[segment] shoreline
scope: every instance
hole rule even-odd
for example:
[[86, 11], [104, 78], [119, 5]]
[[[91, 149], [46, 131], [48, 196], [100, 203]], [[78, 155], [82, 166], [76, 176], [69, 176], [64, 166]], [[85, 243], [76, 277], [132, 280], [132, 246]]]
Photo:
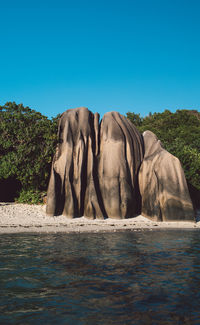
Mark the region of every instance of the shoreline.
[[47, 206], [43, 205], [32, 205], [16, 203], [8, 203], [0, 202], [0, 234], [23, 233], [56, 233], [60, 232], [65, 233], [90, 233], [107, 232], [132, 231], [153, 230], [157, 229], [162, 230], [168, 229], [189, 230], [200, 230], [199, 214], [197, 217], [197, 222], [182, 221], [160, 222], [152, 221], [141, 215], [133, 218], [123, 219], [109, 219], [101, 220], [95, 219], [91, 220], [84, 217], [71, 219], [63, 215], [54, 217], [47, 216], [45, 212]]

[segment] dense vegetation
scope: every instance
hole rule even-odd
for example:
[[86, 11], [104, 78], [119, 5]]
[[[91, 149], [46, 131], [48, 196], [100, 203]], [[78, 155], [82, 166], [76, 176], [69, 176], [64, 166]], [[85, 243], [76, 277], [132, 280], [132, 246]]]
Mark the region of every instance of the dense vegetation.
[[[0, 107], [0, 191], [1, 195], [0, 200], [2, 200], [2, 195], [8, 190], [10, 194], [14, 188], [13, 196], [18, 196], [18, 201], [23, 202], [35, 203], [41, 201], [42, 197], [45, 193], [47, 188], [51, 165], [52, 157], [54, 153], [57, 140], [57, 124], [59, 116], [55, 118], [49, 119], [38, 112], [22, 105], [10, 102]], [[189, 185], [193, 188], [200, 191], [200, 115], [199, 111], [177, 110], [174, 114], [167, 110], [162, 113], [155, 113], [143, 118], [138, 114], [127, 112], [127, 117], [133, 122], [140, 131], [150, 130], [155, 133], [162, 142], [165, 148], [180, 159]]]
[[[30, 202], [34, 203], [40, 201], [42, 198], [42, 193], [46, 191], [51, 164], [52, 156], [54, 152], [56, 142], [57, 126], [57, 118], [51, 120], [44, 116], [42, 114], [20, 104], [12, 103], [10, 102], [0, 107], [0, 174], [1, 196], [14, 187], [21, 193], [18, 193], [20, 202]], [[18, 185], [16, 187], [16, 181]]]

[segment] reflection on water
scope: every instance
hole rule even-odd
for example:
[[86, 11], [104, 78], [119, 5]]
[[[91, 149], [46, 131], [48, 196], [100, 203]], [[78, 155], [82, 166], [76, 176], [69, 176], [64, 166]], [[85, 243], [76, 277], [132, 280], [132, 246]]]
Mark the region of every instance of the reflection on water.
[[200, 314], [200, 243], [198, 231], [156, 230], [158, 231], [127, 232], [96, 234], [28, 234], [0, 235], [0, 324], [63, 324], [89, 325], [98, 324], [188, 324], [199, 324]]

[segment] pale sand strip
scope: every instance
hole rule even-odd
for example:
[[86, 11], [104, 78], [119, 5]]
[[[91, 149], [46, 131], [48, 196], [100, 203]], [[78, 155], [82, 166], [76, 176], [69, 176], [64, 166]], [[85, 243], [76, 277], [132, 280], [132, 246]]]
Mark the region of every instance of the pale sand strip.
[[70, 219], [64, 216], [50, 217], [45, 214], [45, 206], [10, 203], [0, 203], [0, 234], [7, 233], [41, 232], [46, 233], [53, 232], [64, 232], [68, 233], [79, 232], [104, 232], [111, 231], [113, 232], [123, 230], [131, 230], [135, 231], [140, 230], [147, 229], [151, 230], [156, 229], [200, 229], [200, 222], [155, 222], [146, 218], [141, 215], [134, 218], [119, 220], [110, 219], [102, 220], [90, 220], [84, 217], [74, 219]]

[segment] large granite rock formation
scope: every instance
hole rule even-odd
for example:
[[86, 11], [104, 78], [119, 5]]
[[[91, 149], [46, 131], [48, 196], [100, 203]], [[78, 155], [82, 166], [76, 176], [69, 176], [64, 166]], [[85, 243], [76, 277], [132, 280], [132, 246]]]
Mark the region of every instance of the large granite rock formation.
[[83, 216], [86, 212], [87, 217], [96, 218], [94, 217], [104, 218], [99, 204], [98, 191], [95, 181], [97, 178], [97, 173], [95, 163], [95, 155], [98, 145], [98, 139], [99, 125], [98, 121], [99, 117], [98, 114], [94, 115], [86, 108], [82, 107], [81, 108], [73, 109], [67, 111], [63, 113], [60, 119], [58, 129], [58, 135], [59, 141], [53, 161], [49, 185], [47, 195], [47, 207], [46, 212], [50, 215], [56, 215], [63, 214], [71, 218]]
[[117, 112], [106, 113], [99, 125], [99, 114], [94, 114], [86, 108], [82, 107], [64, 112], [59, 121], [58, 133], [59, 141], [53, 161], [47, 196], [47, 214], [52, 215], [63, 214], [71, 218], [85, 216], [89, 218], [113, 218], [120, 219], [132, 217], [141, 212], [145, 216], [157, 221], [180, 220], [194, 220], [194, 213], [183, 170], [178, 159], [163, 149], [162, 145], [155, 135], [149, 131], [144, 132], [143, 138], [133, 124]]
[[139, 174], [139, 186], [142, 199], [142, 214], [147, 217], [157, 221], [184, 220], [194, 220], [194, 213], [192, 204], [188, 190], [184, 173], [179, 160], [168, 152], [162, 147], [161, 143], [153, 133], [149, 131], [145, 131], [143, 135], [145, 152], [144, 159], [141, 166]]
[[102, 120], [100, 128], [100, 146], [98, 170], [100, 190], [105, 210], [107, 216], [111, 218], [121, 219], [133, 216], [139, 211], [140, 197], [138, 189], [138, 173], [143, 157], [143, 141], [140, 134], [131, 122], [130, 122], [123, 116], [116, 112], [111, 112], [106, 114], [105, 114]]
[[47, 214], [52, 215], [64, 214], [71, 218], [83, 216], [90, 218], [104, 218], [108, 217], [119, 218], [124, 218], [134, 216], [138, 211], [139, 193], [137, 181], [139, 168], [143, 157], [143, 141], [141, 136], [135, 127], [123, 116], [115, 112], [106, 114], [99, 126], [99, 114], [94, 115], [86, 108], [82, 107], [64, 112], [60, 119], [58, 131], [59, 143], [53, 161], [47, 196]]

